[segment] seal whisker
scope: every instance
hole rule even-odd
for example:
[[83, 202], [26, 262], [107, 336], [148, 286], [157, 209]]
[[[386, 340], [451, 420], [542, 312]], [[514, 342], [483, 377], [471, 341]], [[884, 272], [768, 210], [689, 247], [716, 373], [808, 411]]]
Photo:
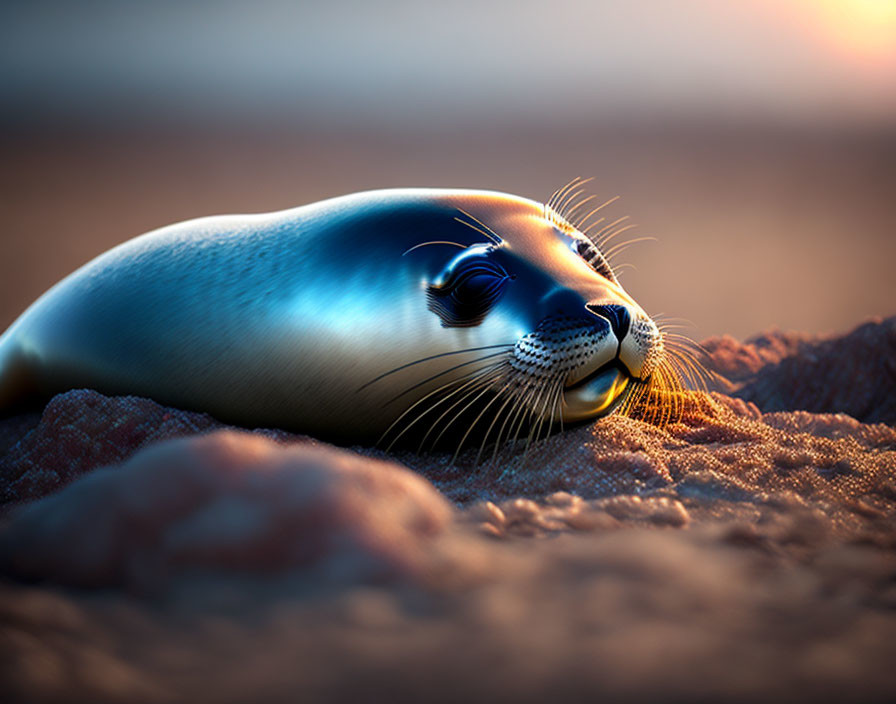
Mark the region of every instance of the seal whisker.
[[682, 320], [690, 325], [677, 325], [664, 320], [658, 325], [666, 350], [674, 357], [679, 360], [679, 364], [688, 367], [697, 378], [693, 378], [689, 373], [689, 379], [696, 390], [706, 391], [711, 382], [725, 377], [713, 370], [709, 370], [700, 358], [709, 358], [709, 353], [704, 347], [687, 336], [671, 332], [670, 330], [693, 326], [693, 322], [678, 318], [672, 318], [676, 320]]
[[558, 194], [563, 186], [554, 191], [548, 199], [544, 202], [543, 209], [543, 215], [546, 219], [550, 219], [552, 210], [553, 210], [553, 205]]
[[[717, 372], [711, 372], [702, 361], [702, 359], [709, 357], [709, 352], [699, 343], [694, 341], [688, 337], [671, 332], [666, 329], [662, 329], [663, 343], [665, 347], [668, 351], [686, 359], [691, 364], [699, 370], [700, 375], [709, 380], [718, 376]], [[680, 327], [672, 325], [667, 327]]]
[[692, 363], [678, 351], [667, 347], [666, 351], [670, 358], [670, 360], [678, 372], [691, 387], [700, 390], [703, 385], [698, 373]]
[[455, 216], [454, 220], [474, 230], [481, 235], [486, 238], [489, 242], [494, 243], [493, 239], [487, 232], [473, 224]]
[[568, 190], [576, 187], [581, 179], [581, 177], [577, 176], [563, 186], [557, 191], [555, 191], [548, 203], [548, 207], [556, 212], [558, 211], [557, 204], [565, 195]]
[[586, 179], [582, 180], [575, 186], [578, 190], [564, 198], [564, 200], [556, 209], [558, 213], [566, 220], [569, 221], [571, 215], [578, 206], [572, 207], [572, 203], [585, 192], [583, 186], [593, 181], [593, 177]]
[[499, 245], [503, 244], [503, 238], [499, 235], [491, 228], [473, 215], [463, 209], [458, 207], [457, 210], [468, 217], [485, 230], [489, 238], [493, 240], [494, 244]]
[[[577, 222], [575, 226], [580, 232], [584, 232], [582, 229], [588, 221], [588, 220], [605, 207], [611, 204], [620, 198], [618, 195], [611, 198], [600, 205], [594, 208], [586, 215]], [[590, 226], [592, 227], [605, 219], [601, 218]]]
[[578, 187], [581, 184], [577, 184], [575, 189], [570, 190], [563, 199], [557, 206], [555, 210], [558, 216], [562, 218], [568, 222], [567, 214], [569, 209], [569, 205], [577, 198], [583, 194], [584, 190]]
[[430, 382], [439, 377], [463, 367], [500, 356], [507, 355], [506, 351], [499, 352], [487, 355], [456, 365], [423, 380], [406, 389], [382, 405], [387, 405], [418, 388]]
[[619, 408], [619, 414], [632, 418], [635, 409], [640, 403], [646, 392], [649, 382], [637, 382]]
[[505, 395], [505, 400], [494, 416], [484, 436], [478, 453], [475, 462], [476, 466], [479, 464], [482, 454], [487, 444], [488, 437], [504, 410], [516, 397], [513, 389], [504, 394], [507, 389], [513, 385], [512, 379], [499, 393]]
[[430, 245], [436, 245], [440, 244], [447, 245], [452, 245], [458, 247], [462, 249], [466, 249], [465, 245], [453, 241], [442, 240], [430, 241], [421, 243], [413, 246], [402, 253], [402, 257], [413, 251], [419, 248]]
[[[466, 398], [468, 394], [476, 391], [480, 386], [489, 384], [499, 376], [494, 373], [501, 363], [492, 363], [492, 364], [472, 372], [458, 379], [447, 383], [425, 396], [403, 413], [384, 434], [384, 438], [395, 424], [401, 420], [405, 415], [423, 402], [435, 395], [444, 392], [451, 387], [459, 384], [461, 385], [438, 398], [430, 405], [423, 408], [421, 413], [403, 428], [386, 449], [388, 450], [414, 425], [428, 414], [435, 411], [438, 407], [447, 402], [453, 397], [460, 393], [465, 393], [458, 402]], [[429, 429], [421, 442], [420, 448], [427, 437], [445, 414], [444, 412]]]
[[560, 431], [563, 431], [562, 417], [560, 414], [560, 406], [562, 398], [563, 388], [563, 381], [562, 377], [558, 377], [551, 392], [551, 402], [549, 408], [549, 419], [545, 429], [545, 440], [550, 434], [551, 430], [554, 426], [555, 422], [559, 421]]
[[[662, 332], [664, 347], [671, 354], [693, 369], [701, 379], [701, 382], [708, 382], [721, 377], [718, 373], [707, 368], [702, 359], [709, 357], [709, 352], [698, 343], [685, 336], [663, 330]], [[705, 384], [697, 390], [706, 390]]]
[[671, 330], [683, 330], [688, 328], [688, 325], [678, 324], [673, 324], [662, 321], [658, 322], [654, 319], [655, 323], [657, 324], [657, 328], [663, 333], [666, 333]]
[[[571, 224], [574, 214], [586, 205], [597, 198], [597, 194], [592, 194], [584, 197], [572, 202], [567, 205], [564, 211], [564, 216]], [[585, 186], [595, 180], [592, 176], [578, 184], [581, 186]], [[586, 189], [582, 188], [581, 191], [584, 193]]]
[[686, 373], [695, 389], [701, 391], [706, 391], [708, 382], [712, 381], [714, 376], [697, 357], [691, 349], [681, 346], [681, 342], [673, 340], [664, 340], [666, 350], [672, 358], [685, 367]]
[[563, 432], [562, 404], [563, 402], [563, 382], [562, 378], [558, 378], [558, 382], [556, 386], [555, 400], [552, 409], [552, 419], [555, 415], [559, 422], [560, 432]]
[[[516, 425], [518, 420], [527, 407], [526, 400], [532, 390], [533, 383], [527, 379], [523, 386], [514, 389], [516, 402], [509, 412], [502, 426], [496, 439], [496, 444], [492, 459], [493, 461], [496, 459], [501, 442], [501, 439], [504, 435], [505, 425], [507, 429], [508, 438]], [[514, 434], [514, 440], [507, 440], [508, 447], [512, 447], [515, 442], [516, 436]]]
[[650, 236], [645, 237], [634, 238], [618, 244], [611, 248], [606, 252], [604, 253], [604, 257], [609, 260], [614, 256], [634, 244], [647, 241], [657, 241], [657, 238]]
[[683, 402], [683, 389], [680, 378], [672, 362], [668, 357], [664, 357], [655, 370], [655, 382], [648, 387], [645, 402], [637, 413], [641, 419], [658, 426], [663, 427], [679, 419], [684, 409]]
[[550, 378], [542, 381], [539, 388], [534, 402], [529, 413], [529, 430], [524, 448], [522, 461], [524, 464], [534, 437], [537, 438], [545, 418], [545, 409], [549, 396]]
[[676, 398], [672, 392], [672, 388], [668, 380], [668, 373], [665, 369], [660, 376], [661, 382], [654, 388], [650, 390], [646, 398], [645, 410], [642, 419], [658, 427], [663, 428], [668, 425], [674, 414], [673, 412], [677, 405]]
[[590, 239], [597, 247], [597, 243], [589, 234], [589, 232], [602, 223], [606, 221], [606, 217], [602, 216], [595, 220], [586, 227], [584, 228], [577, 228], [581, 233]]
[[501, 343], [501, 344], [473, 347], [460, 350], [442, 353], [425, 357], [402, 365], [380, 375], [358, 388], [358, 392], [378, 381], [390, 375], [407, 368], [427, 361], [444, 357], [488, 349], [505, 348], [513, 347], [515, 343]]
[[695, 323], [691, 320], [686, 318], [668, 316], [663, 311], [661, 313], [651, 316], [660, 328], [669, 323], [677, 323], [686, 326], [695, 327]]
[[531, 379], [527, 389], [521, 394], [520, 412], [511, 425], [511, 430], [515, 425], [516, 429], [513, 438], [510, 442], [511, 446], [515, 446], [520, 433], [527, 422], [532, 417], [542, 390], [542, 380], [538, 379]]
[[637, 227], [637, 224], [632, 223], [619, 227], [609, 232], [601, 238], [600, 244], [600, 248], [604, 248], [608, 246], [611, 241], [620, 235]]
[[693, 404], [693, 397], [687, 394], [687, 389], [681, 375], [674, 361], [667, 356], [664, 360], [667, 366], [667, 372], [670, 379], [670, 397], [672, 401], [670, 412], [669, 423], [679, 422], [684, 414], [685, 410]]
[[577, 177], [555, 192], [555, 193], [548, 205], [548, 215], [552, 220], [563, 221], [562, 208], [561, 203], [564, 202], [569, 194], [579, 187], [582, 181], [581, 177]]
[[[445, 410], [442, 413], [431, 425], [424, 435], [419, 444], [418, 451], [421, 451], [428, 437], [439, 425], [446, 416], [456, 407], [470, 398], [470, 396], [479, 392], [478, 398], [487, 391], [492, 382], [502, 375], [499, 373], [492, 373], [476, 380], [472, 387]], [[459, 414], [456, 414], [448, 424], [446, 425], [433, 442], [433, 446], [437, 445], [441, 438], [450, 426], [457, 418]], [[462, 387], [434, 405], [433, 409], [449, 398], [464, 389]], [[491, 370], [496, 371], [494, 364]]]
[[531, 416], [524, 453], [528, 452], [529, 447], [532, 442], [533, 438], [537, 438], [545, 418], [545, 406], [547, 406], [549, 382], [548, 380], [543, 380], [538, 390], [536, 400], [532, 405]]
[[662, 408], [666, 403], [664, 396], [666, 389], [666, 384], [663, 364], [657, 366], [648, 383], [644, 384], [640, 393], [635, 401], [627, 411], [626, 415], [648, 423], [662, 427]]
[[664, 342], [680, 350], [693, 354], [697, 353], [706, 354], [705, 350], [697, 343], [685, 336], [665, 330], [662, 331]]
[[546, 426], [549, 433], [551, 422], [547, 415], [547, 409], [552, 398], [553, 385], [546, 379], [542, 384], [536, 404], [533, 408], [533, 418], [531, 422], [524, 451], [523, 462], [532, 444], [537, 444], [541, 434], [542, 427]]
[[[707, 353], [704, 347], [687, 336], [676, 333], [668, 333], [668, 335], [691, 346], [704, 353]], [[675, 325], [665, 325], [660, 329], [664, 330], [668, 328], [682, 328], [687, 326]]]
[[[622, 242], [618, 242], [611, 247], [609, 246], [611, 242], [624, 232], [635, 229], [638, 225], [636, 223], [632, 223], [623, 227], [618, 227], [609, 234], [602, 240], [601, 245], [602, 247], [607, 248], [614, 252], [618, 249], [623, 249], [635, 241], [639, 242], [642, 240], [637, 240], [629, 239]], [[657, 238], [649, 238], [654, 240]]]
[[[491, 405], [496, 401], [501, 398], [504, 392], [513, 382], [508, 380], [505, 384], [483, 408], [467, 429], [460, 441], [452, 459], [451, 464], [455, 461], [460, 452], [465, 441], [479, 421]], [[478, 464], [478, 454], [476, 463]]]
[[[490, 463], [494, 464], [498, 455], [505, 429], [508, 427], [508, 422], [520, 412], [521, 404], [520, 402], [524, 392], [528, 385], [520, 386], [518, 380], [514, 379], [515, 384], [508, 393], [508, 398], [511, 404], [505, 404], [507, 411], [499, 430], [495, 440], [495, 444]], [[502, 412], [504, 407], [502, 405]]]
[[[462, 402], [467, 402], [460, 410], [456, 412], [449, 422], [445, 425], [434, 441], [432, 446], [437, 446], [444, 434], [453, 423], [455, 422], [485, 394], [492, 389], [495, 381], [499, 381], [504, 374], [500, 374], [490, 379], [490, 383], [486, 384], [484, 388], [480, 387], [473, 389], [457, 402], [439, 418], [435, 425], [439, 423], [447, 413]], [[449, 463], [452, 466], [460, 449], [460, 445]], [[474, 393], [476, 394], [474, 398], [469, 399]], [[467, 432], [473, 429], [471, 425]]]
[[485, 368], [473, 371], [462, 377], [450, 381], [427, 394], [413, 404], [397, 418], [392, 423], [380, 437], [378, 444], [382, 442], [395, 426], [401, 422], [406, 416], [435, 395], [457, 384], [462, 384], [462, 386], [441, 399], [431, 406], [427, 408], [405, 427], [386, 449], [388, 451], [401, 436], [420, 419], [454, 394], [463, 390], [466, 386], [489, 372], [492, 367]]
[[559, 188], [554, 190], [551, 195], [548, 199], [544, 201], [544, 211], [546, 215], [548, 209], [550, 209], [555, 198], [560, 189]]
[[556, 204], [554, 208], [558, 213], [562, 215], [565, 205], [570, 199], [569, 193], [579, 188], [581, 193], [581, 187], [590, 182], [593, 181], [593, 176], [585, 179], [578, 175], [564, 190], [562, 194], [558, 196]]
[[668, 329], [679, 329], [686, 326], [665, 324], [659, 329], [663, 332], [664, 336], [671, 338], [676, 342], [703, 354], [708, 354], [707, 350], [699, 343], [687, 336], [679, 333], [667, 332]]
[[544, 410], [539, 422], [540, 426], [535, 438], [535, 444], [541, 440], [541, 423], [544, 422], [545, 438], [549, 435], [554, 423], [554, 416], [557, 396], [562, 390], [564, 375], [558, 375], [551, 381], [546, 383], [546, 387]]
[[597, 198], [597, 196], [593, 194], [584, 198], [577, 202], [574, 206], [569, 209], [568, 215], [565, 216], [565, 218], [574, 228], [573, 221], [573, 217], [577, 211], [581, 210], [585, 206], [589, 203]]
[[704, 375], [708, 375], [709, 373], [705, 366], [695, 351], [686, 347], [682, 346], [680, 342], [673, 340], [669, 340], [666, 344], [667, 350], [673, 353], [688, 363], [698, 370]]
[[624, 215], [609, 223], [596, 233], [592, 235], [591, 231], [594, 227], [589, 227], [588, 231], [585, 234], [599, 246], [601, 243], [601, 238], [614, 228], [624, 222], [630, 219], [630, 216]]

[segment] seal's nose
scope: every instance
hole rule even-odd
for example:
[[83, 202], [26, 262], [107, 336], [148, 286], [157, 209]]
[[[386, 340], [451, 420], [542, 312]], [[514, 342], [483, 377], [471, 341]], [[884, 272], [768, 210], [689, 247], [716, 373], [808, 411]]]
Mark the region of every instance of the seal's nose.
[[608, 320], [613, 331], [617, 339], [621, 342], [629, 330], [631, 323], [631, 318], [628, 309], [624, 306], [616, 304], [601, 305], [587, 304], [586, 307], [589, 311]]

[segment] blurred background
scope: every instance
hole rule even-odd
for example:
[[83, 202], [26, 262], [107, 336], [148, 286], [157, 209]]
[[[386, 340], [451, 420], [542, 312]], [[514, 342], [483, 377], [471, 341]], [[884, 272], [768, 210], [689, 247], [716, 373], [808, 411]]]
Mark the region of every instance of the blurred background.
[[200, 215], [280, 209], [357, 190], [398, 186], [442, 186], [498, 189], [542, 200], [575, 176], [596, 177], [590, 187], [599, 197], [621, 196], [609, 214], [629, 215], [638, 228], [628, 234], [658, 238], [625, 251], [622, 283], [650, 313], [689, 319], [694, 338], [728, 332], [741, 338], [773, 326], [819, 332], [844, 331], [868, 316], [896, 311], [896, 0], [676, 0], [350, 1], [309, 2], [200, 0], [31, 0], [0, 5], [0, 330], [55, 281], [104, 250], [149, 229]]

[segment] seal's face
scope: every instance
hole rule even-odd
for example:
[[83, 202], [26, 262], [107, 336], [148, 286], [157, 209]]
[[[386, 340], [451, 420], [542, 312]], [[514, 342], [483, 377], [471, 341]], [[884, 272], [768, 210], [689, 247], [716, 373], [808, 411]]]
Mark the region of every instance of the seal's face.
[[[458, 220], [482, 234], [481, 241], [458, 246], [438, 274], [424, 284], [428, 308], [444, 328], [482, 331], [481, 340], [512, 340], [505, 353], [495, 354], [479, 380], [470, 378], [465, 385], [480, 395], [496, 391], [483, 415], [513, 426], [583, 421], [611, 413], [620, 406], [635, 388], [646, 383], [664, 358], [663, 337], [654, 322], [624, 290], [597, 244], [550, 206], [509, 208], [506, 202], [499, 208], [480, 207], [474, 212], [460, 209]], [[460, 399], [472, 396], [456, 387], [451, 392]]]
[[[508, 361], [508, 376], [515, 385], [552, 392], [557, 399], [540, 413], [568, 422], [598, 417], [612, 411], [634, 383], [647, 381], [662, 355], [662, 338], [654, 322], [624, 291], [596, 244], [554, 214], [541, 222], [526, 222], [527, 234], [542, 239], [535, 256], [524, 238], [502, 233], [500, 241], [472, 245], [457, 253], [428, 287], [429, 308], [446, 327], [473, 327], [487, 324], [489, 318], [510, 315], [528, 320], [532, 330], [518, 338]], [[557, 268], [575, 273], [558, 282]], [[514, 289], [525, 289], [525, 296], [513, 296]], [[526, 301], [520, 312], [520, 299]]]

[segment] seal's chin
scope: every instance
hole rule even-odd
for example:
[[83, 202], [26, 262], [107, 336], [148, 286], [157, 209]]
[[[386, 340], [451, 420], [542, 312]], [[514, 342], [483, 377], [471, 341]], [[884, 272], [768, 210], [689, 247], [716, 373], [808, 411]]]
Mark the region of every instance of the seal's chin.
[[563, 422], [573, 422], [591, 419], [610, 412], [622, 398], [631, 385], [631, 377], [619, 364], [609, 363], [587, 376], [564, 388], [563, 396], [562, 415]]

